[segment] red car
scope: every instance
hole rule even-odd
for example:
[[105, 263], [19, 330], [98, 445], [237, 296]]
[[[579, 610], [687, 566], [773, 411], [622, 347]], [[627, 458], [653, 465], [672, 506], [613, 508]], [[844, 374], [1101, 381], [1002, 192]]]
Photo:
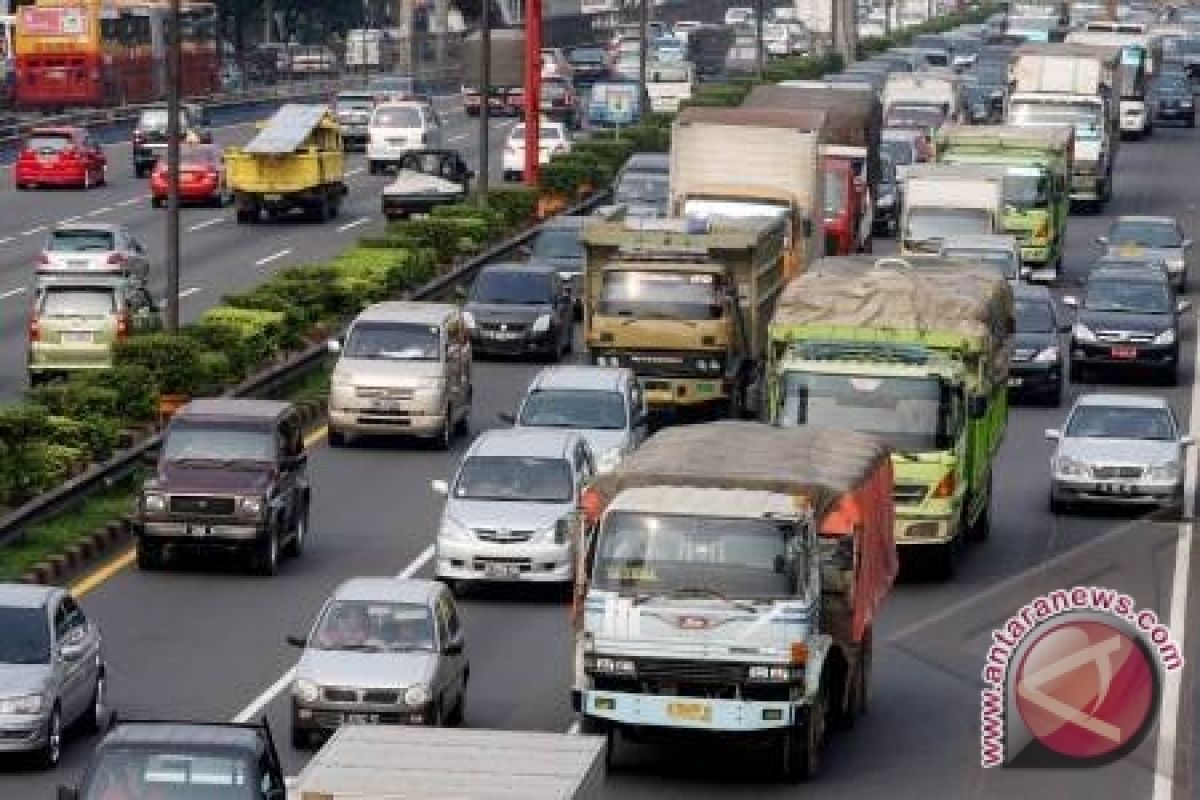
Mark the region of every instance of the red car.
[[76, 127], [35, 128], [24, 143], [14, 168], [15, 183], [18, 190], [41, 186], [76, 186], [86, 189], [105, 184], [107, 163], [103, 150], [85, 129]]
[[[227, 183], [223, 152], [219, 146], [207, 144], [181, 146], [179, 191], [181, 203], [211, 204], [219, 207], [225, 205], [233, 199]], [[158, 208], [166, 205], [168, 197], [168, 176], [165, 158], [156, 164], [150, 178], [152, 207]]]

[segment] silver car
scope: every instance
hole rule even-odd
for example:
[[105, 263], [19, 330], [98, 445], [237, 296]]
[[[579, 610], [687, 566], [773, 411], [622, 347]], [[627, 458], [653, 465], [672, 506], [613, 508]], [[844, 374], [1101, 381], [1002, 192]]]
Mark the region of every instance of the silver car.
[[46, 769], [56, 766], [60, 759], [64, 730], [80, 721], [89, 730], [98, 730], [106, 720], [106, 671], [99, 628], [85, 617], [75, 600], [60, 587], [0, 583], [0, 753], [31, 752]]
[[576, 509], [583, 486], [597, 470], [585, 438], [575, 431], [527, 429], [490, 430], [478, 437], [466, 453], [452, 484], [440, 479], [432, 482], [435, 491], [447, 497], [435, 546], [436, 576], [453, 589], [474, 581], [514, 581], [568, 584], [574, 580], [580, 519]]
[[124, 225], [112, 223], [93, 223], [77, 222], [57, 225], [49, 234], [38, 259], [36, 271], [41, 274], [117, 274], [131, 276], [143, 282], [149, 280], [150, 260], [144, 248]]
[[291, 738], [296, 748], [308, 748], [315, 738], [331, 732], [343, 724], [395, 724], [438, 725], [463, 722], [469, 669], [464, 633], [454, 599], [442, 584], [426, 580], [360, 577], [343, 582], [324, 605], [308, 637], [288, 637], [289, 644], [305, 648], [296, 667], [292, 688]]
[[521, 429], [553, 428], [575, 430], [585, 438], [596, 458], [597, 472], [609, 472], [647, 437], [648, 429], [648, 414], [643, 391], [632, 370], [626, 368], [574, 365], [558, 365], [545, 368], [533, 379], [516, 415], [500, 414], [501, 420]]
[[1175, 415], [1165, 399], [1153, 396], [1106, 394], [1087, 394], [1079, 397], [1069, 414], [1064, 429], [1046, 430], [1047, 438], [1058, 443], [1051, 460], [1052, 481], [1050, 495], [1051, 511], [1064, 511], [1079, 502], [1178, 507], [1182, 503], [1186, 448], [1193, 445], [1192, 436], [1181, 434]]
[[1107, 235], [1098, 237], [1097, 241], [1106, 248], [1103, 255], [1121, 257], [1160, 258], [1165, 261], [1170, 279], [1178, 292], [1185, 292], [1188, 279], [1188, 256], [1193, 242], [1185, 237], [1176, 218], [1164, 216], [1143, 216], [1125, 215], [1117, 218], [1112, 224]]

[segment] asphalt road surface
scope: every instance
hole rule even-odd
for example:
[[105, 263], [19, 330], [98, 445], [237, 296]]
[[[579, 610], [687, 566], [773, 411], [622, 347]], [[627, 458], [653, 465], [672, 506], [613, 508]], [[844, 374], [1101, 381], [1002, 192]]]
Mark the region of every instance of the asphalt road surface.
[[[1181, 684], [1167, 683], [1165, 711], [1140, 748], [1118, 763], [1102, 768], [1068, 771], [982, 770], [979, 765], [979, 678], [990, 630], [1040, 591], [1094, 583], [1125, 591], [1169, 622], [1189, 661], [1196, 660], [1196, 599], [1185, 592], [1195, 547], [1191, 524], [1112, 514], [1052, 517], [1047, 510], [1049, 446], [1042, 433], [1063, 420], [1063, 409], [1015, 407], [996, 473], [992, 533], [988, 542], [968, 548], [956, 578], [947, 584], [907, 582], [897, 587], [877, 625], [872, 710], [854, 729], [833, 739], [819, 783], [809, 787], [780, 785], [767, 758], [727, 746], [669, 747], [621, 743], [618, 768], [608, 778], [606, 796], [618, 800], [798, 797], [924, 799], [937, 798], [1055, 798], [1184, 800], [1200, 792], [1193, 780], [1198, 699], [1190, 667]], [[106, 636], [111, 702], [126, 717], [229, 719], [269, 716], [291, 775], [310, 757], [288, 748], [287, 672], [297, 657], [283, 637], [304, 631], [333, 586], [352, 575], [427, 575], [440, 502], [428, 482], [450, 476], [467, 442], [444, 454], [403, 440], [330, 451], [317, 436], [310, 463], [314, 492], [312, 538], [303, 560], [287, 563], [274, 580], [248, 576], [214, 562], [163, 573], [139, 573], [126, 556], [75, 587]], [[463, 604], [472, 674], [466, 721], [472, 727], [567, 731], [573, 722], [568, 696], [571, 651], [566, 608], [557, 597], [517, 588], [472, 594]], [[1067, 276], [1079, 280], [1096, 252], [1094, 239], [1117, 213], [1178, 214], [1192, 238], [1199, 238], [1196, 132], [1162, 129], [1148, 142], [1126, 143], [1121, 152], [1114, 201], [1103, 215], [1071, 218]], [[199, 289], [184, 306], [191, 315], [226, 290], [251, 283], [263, 270], [254, 261], [286, 249], [292, 262], [314, 260], [345, 245], [355, 234], [333, 236], [334, 226], [290, 225], [239, 230], [228, 222], [228, 212], [188, 211], [189, 224], [220, 217], [225, 221], [188, 236], [184, 287]], [[0, 274], [18, 288], [27, 283], [28, 257], [37, 245], [20, 231], [145, 194], [141, 186], [121, 178], [107, 193], [4, 196], [3, 236], [14, 236], [22, 251], [6, 250]], [[499, 425], [498, 412], [512, 410], [538, 365], [527, 363], [477, 363], [473, 431]], [[56, 782], [74, 779], [90, 753], [91, 740], [70, 740], [58, 773], [37, 774], [13, 762], [0, 775], [0, 798], [49, 797]], [[1189, 314], [1179, 387], [1104, 386], [1107, 391], [1164, 393], [1194, 432], [1194, 333]], [[19, 297], [2, 306], [6, 392], [19, 388]], [[142, 199], [120, 210], [156, 248], [161, 224]], [[356, 184], [346, 220], [375, 215], [374, 183]], [[1189, 468], [1194, 495], [1195, 458]]]

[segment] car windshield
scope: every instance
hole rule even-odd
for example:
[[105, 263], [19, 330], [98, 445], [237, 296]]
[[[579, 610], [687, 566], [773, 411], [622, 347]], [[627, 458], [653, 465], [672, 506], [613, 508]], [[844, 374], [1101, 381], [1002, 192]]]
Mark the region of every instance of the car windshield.
[[[145, 130], [165, 131], [168, 125], [169, 117], [168, 113], [166, 109], [154, 109], [143, 111], [139, 118], [138, 129]], [[183, 129], [187, 127], [186, 114], [180, 113], [180, 125]]]
[[109, 746], [103, 749], [101, 759], [89, 773], [86, 786], [81, 794], [81, 800], [106, 800], [113, 797], [130, 798], [159, 798], [163, 800], [182, 800], [186, 798], [249, 798], [258, 796], [259, 787], [255, 786], [257, 772], [251, 758], [207, 747], [197, 752], [167, 752]]
[[1173, 441], [1176, 437], [1175, 427], [1170, 414], [1165, 409], [1121, 406], [1081, 405], [1076, 408], [1067, 425], [1066, 436], [1074, 438], [1108, 438], [1162, 441]]
[[80, 316], [108, 316], [116, 311], [116, 292], [110, 289], [98, 288], [51, 287], [43, 290], [39, 305], [40, 313], [46, 316], [59, 316], [63, 317]]
[[615, 191], [615, 203], [625, 203], [666, 204], [669, 199], [669, 178], [664, 174], [633, 173], [622, 176]]
[[422, 128], [421, 114], [416, 108], [406, 107], [378, 108], [371, 122], [372, 126], [396, 128]]
[[789, 545], [795, 529], [790, 524], [768, 520], [615, 511], [606, 515], [601, 533], [592, 578], [597, 589], [635, 594], [724, 597], [737, 599], [789, 597], [797, 592], [795, 571], [787, 569]]
[[17, 607], [10, 608], [0, 607], [0, 664], [19, 665], [46, 664], [50, 659], [50, 636], [45, 609]]
[[69, 135], [42, 134], [30, 136], [26, 146], [31, 151], [44, 154], [57, 153], [73, 146], [73, 140]]
[[583, 260], [584, 250], [580, 237], [580, 230], [573, 228], [560, 228], [548, 227], [543, 229], [533, 241], [532, 256], [536, 258]]
[[45, 249], [54, 252], [78, 253], [85, 252], [105, 252], [113, 250], [115, 245], [115, 237], [112, 231], [97, 230], [71, 229], [69, 230], [57, 230], [51, 233]]
[[1046, 301], [1016, 299], [1014, 303], [1015, 329], [1017, 333], [1055, 333], [1055, 317], [1050, 303]]
[[564, 389], [549, 389], [530, 392], [522, 407], [519, 422], [522, 426], [581, 429], [624, 430], [627, 421], [625, 404], [621, 393], [609, 391]]
[[847, 188], [844, 173], [836, 171], [826, 171], [824, 175], [824, 213], [826, 219], [836, 218], [847, 206]]
[[180, 156], [182, 166], [186, 167], [191, 166], [207, 166], [215, 164], [219, 159], [219, 151], [210, 146], [203, 145], [197, 146], [182, 146]]
[[412, 78], [389, 78], [385, 77], [373, 79], [368, 85], [368, 90], [379, 92], [404, 93], [413, 93], [415, 84]]
[[1121, 220], [1114, 224], [1109, 233], [1108, 239], [1111, 246], [1133, 245], [1157, 248], [1178, 248], [1182, 246], [1182, 238], [1176, 226], [1170, 223], [1145, 221]]
[[603, 64], [606, 59], [606, 55], [604, 51], [598, 48], [578, 48], [570, 51], [568, 58], [572, 62], [584, 64]]
[[344, 350], [345, 357], [355, 359], [397, 360], [410, 361], [439, 361], [441, 353], [441, 339], [439, 326], [399, 323], [364, 321], [353, 325]]
[[1171, 311], [1169, 292], [1165, 283], [1144, 281], [1114, 280], [1093, 280], [1088, 283], [1084, 304], [1085, 308], [1092, 311], [1098, 311], [1159, 314], [1165, 314]]
[[483, 271], [474, 283], [469, 301], [485, 304], [542, 305], [550, 303], [554, 295], [553, 276], [548, 272], [537, 271], [497, 270]]
[[907, 222], [906, 239], [916, 243], [939, 241], [949, 236], [960, 235], [986, 235], [991, 233], [991, 217], [985, 209], [923, 208], [911, 209]]
[[1005, 175], [1003, 184], [1004, 200], [1007, 205], [1020, 209], [1027, 209], [1045, 206], [1048, 202], [1049, 175], [1040, 171], [1024, 171], [1008, 170]]
[[429, 607], [422, 604], [351, 600], [340, 600], [329, 603], [315, 627], [308, 646], [322, 650], [347, 650], [377, 652], [391, 652], [415, 650], [433, 651], [435, 644], [434, 623]]
[[545, 502], [564, 503], [573, 500], [573, 490], [570, 470], [566, 461], [561, 458], [551, 458], [512, 456], [472, 456], [464, 461], [453, 491], [453, 498], [467, 500]]
[[720, 319], [723, 314], [723, 306], [718, 278], [712, 274], [680, 272], [623, 270], [606, 272], [603, 277], [601, 294], [596, 306], [596, 313], [634, 318], [654, 318], [699, 320]]
[[256, 464], [274, 463], [275, 457], [275, 438], [271, 428], [266, 425], [221, 423], [180, 418], [171, 424], [163, 446], [162, 459], [164, 463], [179, 463], [194, 462], [198, 465], [210, 463], [221, 466], [240, 462]]
[[943, 249], [943, 255], [947, 257], [976, 261], [995, 271], [1007, 280], [1017, 280], [1019, 271], [1019, 262], [1011, 252], [964, 247], [948, 247]]

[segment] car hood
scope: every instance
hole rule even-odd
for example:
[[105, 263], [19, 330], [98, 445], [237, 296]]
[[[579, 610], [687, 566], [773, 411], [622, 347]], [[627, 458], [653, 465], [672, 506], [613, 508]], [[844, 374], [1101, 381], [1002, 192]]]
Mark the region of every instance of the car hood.
[[452, 498], [447, 504], [446, 513], [465, 527], [490, 529], [500, 527], [523, 530], [536, 530], [550, 527], [572, 510], [573, 504], [569, 502], [561, 503], [550, 502], [465, 500]]
[[357, 386], [385, 386], [391, 388], [416, 388], [425, 386], [445, 376], [445, 363], [438, 361], [428, 361], [342, 358], [337, 363], [332, 379], [332, 383], [347, 383]]
[[1089, 464], [1159, 464], [1177, 459], [1179, 455], [1179, 446], [1174, 442], [1111, 438], [1071, 437], [1062, 439], [1058, 449], [1058, 453]]
[[256, 494], [264, 492], [273, 480], [274, 470], [268, 466], [260, 469], [186, 466], [168, 462], [159, 465], [155, 488], [173, 492], [206, 492]]
[[428, 194], [460, 194], [464, 188], [458, 183], [436, 176], [411, 170], [402, 170], [393, 182], [387, 185], [382, 191], [385, 196], [391, 195]]
[[319, 685], [353, 688], [388, 688], [403, 689], [418, 683], [429, 683], [435, 669], [439, 654], [428, 651], [419, 651], [399, 653], [366, 653], [349, 651], [306, 649], [296, 669], [296, 677], [310, 680]]
[[1085, 325], [1093, 331], [1116, 330], [1150, 333], [1156, 334], [1171, 327], [1175, 323], [1171, 314], [1151, 314], [1143, 313], [1096, 311], [1084, 309], [1078, 313], [1077, 321]]
[[0, 664], [0, 697], [12, 697], [39, 692], [43, 690], [46, 684], [50, 669], [49, 665], [43, 664], [30, 665], [24, 664]]
[[496, 304], [469, 302], [464, 306], [464, 311], [471, 313], [478, 320], [485, 320], [491, 322], [506, 322], [531, 323], [541, 315], [549, 313], [552, 308], [549, 303], [539, 304]]

